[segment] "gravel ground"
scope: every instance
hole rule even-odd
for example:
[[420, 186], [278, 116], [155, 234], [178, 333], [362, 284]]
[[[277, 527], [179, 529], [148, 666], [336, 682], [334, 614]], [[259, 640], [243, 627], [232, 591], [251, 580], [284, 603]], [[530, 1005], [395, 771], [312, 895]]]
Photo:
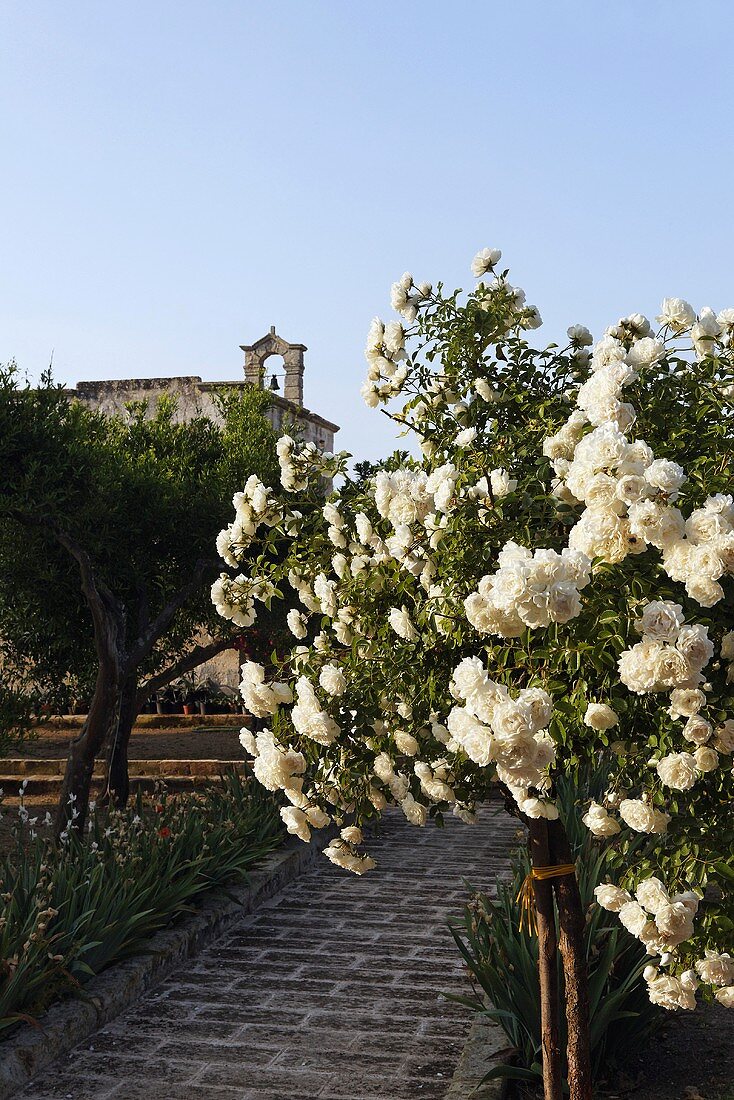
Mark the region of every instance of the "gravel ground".
[[672, 1014], [648, 1047], [634, 1056], [616, 1082], [600, 1095], [615, 1100], [629, 1097], [633, 1100], [734, 1100], [734, 1012], [716, 1004], [704, 1006], [694, 1013]]
[[[594, 1093], [598, 1100], [734, 1100], [734, 1012], [717, 1005], [705, 1005], [694, 1013], [672, 1013], [646, 1047], [635, 1053], [613, 1079], [599, 1087]], [[539, 1100], [541, 1093], [518, 1089], [514, 1100]]]

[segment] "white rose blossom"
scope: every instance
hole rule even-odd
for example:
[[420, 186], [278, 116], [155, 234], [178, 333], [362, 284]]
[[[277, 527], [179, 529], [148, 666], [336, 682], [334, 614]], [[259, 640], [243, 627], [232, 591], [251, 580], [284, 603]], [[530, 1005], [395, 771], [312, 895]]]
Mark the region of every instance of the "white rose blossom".
[[611, 817], [606, 809], [601, 805], [595, 802], [592, 802], [589, 809], [583, 817], [582, 821], [595, 836], [604, 837], [612, 836], [620, 832], [620, 825], [618, 821]]
[[501, 258], [502, 252], [498, 249], [485, 248], [478, 252], [472, 261], [471, 268], [473, 275], [478, 278], [482, 277], [485, 274], [492, 271]]
[[612, 728], [618, 724], [618, 716], [610, 705], [603, 703], [590, 703], [587, 708], [584, 717], [585, 724], [591, 728], [598, 731], [604, 731]]

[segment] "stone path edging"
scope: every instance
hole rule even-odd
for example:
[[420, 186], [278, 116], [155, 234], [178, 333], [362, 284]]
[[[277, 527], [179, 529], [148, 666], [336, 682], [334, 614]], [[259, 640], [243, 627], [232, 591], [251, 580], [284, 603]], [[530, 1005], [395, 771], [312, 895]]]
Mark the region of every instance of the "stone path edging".
[[478, 1088], [486, 1073], [504, 1060], [497, 1057], [498, 1053], [507, 1048], [508, 1040], [498, 1023], [489, 1019], [481, 1013], [477, 1013], [474, 1018], [469, 1033], [446, 1096], [446, 1100], [505, 1100], [508, 1093], [508, 1080], [493, 1080]]
[[247, 884], [228, 888], [226, 895], [218, 889], [202, 902], [195, 913], [180, 920], [174, 928], [160, 931], [151, 939], [145, 954], [114, 965], [91, 980], [84, 986], [84, 999], [69, 999], [52, 1006], [43, 1017], [40, 1029], [25, 1024], [9, 1039], [0, 1043], [0, 1100], [7, 1100], [24, 1087], [45, 1067], [88, 1037], [127, 1008], [161, 981], [183, 961], [217, 938], [238, 920], [270, 899], [311, 865], [330, 838], [319, 835], [310, 845], [293, 838], [267, 857], [249, 875]]

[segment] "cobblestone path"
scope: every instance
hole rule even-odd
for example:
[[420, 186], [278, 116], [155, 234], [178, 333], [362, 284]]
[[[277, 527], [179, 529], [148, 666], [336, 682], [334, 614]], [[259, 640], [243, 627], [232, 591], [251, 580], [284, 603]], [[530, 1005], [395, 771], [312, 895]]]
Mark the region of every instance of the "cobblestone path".
[[444, 831], [431, 826], [421, 830], [390, 816], [369, 845], [379, 867], [361, 879], [338, 870], [321, 857], [314, 868], [174, 974], [125, 1013], [48, 1070], [21, 1094], [24, 1100], [271, 1100], [404, 1100], [443, 1100], [469, 1026], [469, 1011], [441, 997], [441, 991], [464, 992], [460, 958], [446, 926], [447, 916], [459, 910], [467, 894], [463, 879], [485, 890], [503, 870], [515, 826], [505, 815], [486, 812], [473, 828], [450, 819]]

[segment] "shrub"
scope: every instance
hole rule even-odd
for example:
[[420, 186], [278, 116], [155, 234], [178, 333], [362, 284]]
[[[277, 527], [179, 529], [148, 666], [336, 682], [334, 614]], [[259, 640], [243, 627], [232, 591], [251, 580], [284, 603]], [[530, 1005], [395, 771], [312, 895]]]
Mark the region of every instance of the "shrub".
[[[641, 976], [648, 959], [643, 946], [623, 933], [614, 915], [594, 905], [594, 888], [601, 882], [614, 877], [619, 857], [613, 842], [600, 846], [582, 826], [575, 802], [578, 789], [603, 794], [605, 777], [598, 775], [578, 781], [564, 777], [557, 782], [557, 802], [575, 857], [582, 902], [586, 911], [585, 946], [589, 970], [592, 1067], [597, 1078], [630, 1049], [646, 1040], [664, 1013], [650, 1002]], [[516, 1054], [517, 1066], [497, 1066], [488, 1076], [512, 1076], [542, 1082], [540, 996], [537, 978], [538, 939], [521, 927], [522, 911], [519, 893], [531, 866], [527, 846], [521, 845], [512, 853], [510, 881], [498, 884], [496, 899], [477, 892], [466, 905], [462, 919], [454, 923], [451, 930], [469, 969], [472, 995], [454, 998], [500, 1023]], [[558, 959], [559, 988], [563, 991], [563, 969]], [[562, 1048], [566, 1044], [562, 1021]]]
[[[260, 603], [292, 588], [300, 601], [287, 618], [298, 646], [270, 671], [252, 660], [242, 667], [246, 707], [269, 724], [244, 740], [259, 780], [294, 803], [283, 811], [289, 829], [307, 841], [312, 829], [338, 824], [341, 836], [323, 850], [328, 859], [361, 875], [376, 864], [362, 846], [364, 823], [393, 803], [418, 827], [451, 812], [467, 821], [497, 782], [507, 807], [528, 825], [536, 875], [543, 998], [546, 1096], [561, 1100], [562, 1089], [551, 959], [555, 895], [566, 978], [569, 1084], [572, 1100], [592, 1100], [582, 902], [556, 800], [555, 782], [579, 762], [604, 758], [612, 775], [603, 803], [583, 792], [586, 825], [596, 837], [618, 834], [627, 853], [619, 885], [600, 884], [596, 899], [645, 945], [651, 960], [644, 973], [651, 1001], [673, 1012], [711, 997], [734, 1009], [732, 824], [734, 524], [732, 425], [734, 421], [734, 309], [696, 311], [684, 300], [665, 298], [656, 325], [636, 313], [609, 326], [598, 343], [584, 326], [571, 325], [567, 343], [535, 346], [525, 335], [541, 323], [493, 249], [482, 249], [471, 265], [478, 284], [466, 295], [403, 277], [392, 286], [391, 302], [402, 320], [372, 321], [365, 350], [369, 368], [362, 396], [416, 443], [416, 457], [398, 451], [372, 474], [349, 477], [347, 455], [326, 455], [285, 435], [278, 442], [282, 493], [251, 478], [233, 500], [234, 514], [216, 543], [226, 567], [211, 593], [223, 617], [251, 622]], [[344, 475], [318, 514], [315, 507], [324, 479]], [[636, 859], [638, 837], [655, 838]]]
[[56, 846], [48, 829], [30, 816], [21, 799], [15, 849], [0, 860], [0, 1033], [25, 1020], [31, 1020], [62, 994], [79, 990], [90, 977], [136, 952], [150, 936], [190, 909], [192, 903], [208, 890], [243, 880], [251, 866], [279, 844], [282, 833], [276, 804], [261, 788], [231, 772], [224, 776], [222, 785], [195, 796], [173, 797], [160, 790], [151, 800], [139, 796], [134, 810], [105, 813], [95, 810], [82, 837], [72, 828]]

